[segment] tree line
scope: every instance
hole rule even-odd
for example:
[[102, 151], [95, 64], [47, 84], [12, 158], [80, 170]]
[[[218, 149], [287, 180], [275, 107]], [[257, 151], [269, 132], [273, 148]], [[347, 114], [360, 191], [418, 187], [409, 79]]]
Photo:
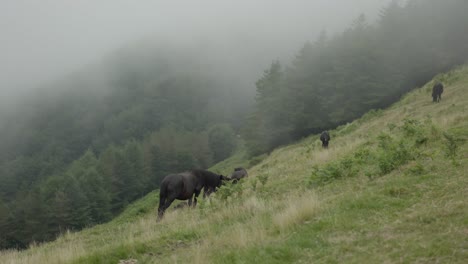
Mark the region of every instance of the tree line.
[[248, 118], [248, 125], [244, 130], [252, 154], [257, 155], [271, 150], [280, 145], [286, 144], [312, 133], [317, 133], [353, 120], [371, 109], [376, 109], [388, 106], [410, 90], [425, 83], [438, 73], [448, 70], [456, 65], [465, 63], [468, 56], [468, 16], [461, 10], [467, 10], [468, 2], [460, 0], [439, 1], [435, 0], [412, 0], [402, 7], [396, 0], [381, 10], [378, 20], [375, 24], [369, 23], [364, 15], [359, 16], [342, 34], [329, 36], [323, 31], [315, 42], [305, 44], [290, 65], [284, 65], [277, 61], [273, 62], [256, 84], [257, 92], [255, 108]]

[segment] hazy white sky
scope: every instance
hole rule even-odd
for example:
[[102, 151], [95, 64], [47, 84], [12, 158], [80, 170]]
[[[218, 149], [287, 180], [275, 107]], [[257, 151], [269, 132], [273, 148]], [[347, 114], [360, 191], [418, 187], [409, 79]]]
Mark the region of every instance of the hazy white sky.
[[[19, 93], [39, 86], [43, 83], [79, 69], [90, 63], [96, 62], [120, 47], [148, 36], [184, 42], [189, 46], [191, 40], [204, 41], [237, 38], [255, 39], [258, 44], [264, 41], [264, 46], [272, 56], [271, 60], [283, 54], [294, 54], [305, 41], [314, 39], [320, 30], [337, 31], [342, 29], [361, 13], [365, 13], [370, 18], [375, 17], [379, 9], [389, 0], [203, 0], [24, 0], [0, 0], [0, 97], [4, 100]], [[255, 49], [262, 45], [249, 47], [248, 42], [229, 49]]]

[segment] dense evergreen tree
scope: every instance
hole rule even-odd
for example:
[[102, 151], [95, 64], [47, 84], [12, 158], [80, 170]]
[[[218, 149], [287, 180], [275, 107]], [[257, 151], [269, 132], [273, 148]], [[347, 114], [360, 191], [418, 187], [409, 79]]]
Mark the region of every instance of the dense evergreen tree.
[[9, 224], [10, 214], [10, 210], [4, 201], [0, 197], [0, 232], [2, 235], [2, 239], [0, 239], [0, 248], [5, 248], [13, 246], [9, 244], [9, 243], [8, 235], [10, 230]]
[[289, 142], [292, 130], [292, 126], [290, 122], [291, 110], [288, 96], [284, 93], [287, 93], [284, 73], [280, 63], [276, 61], [272, 63], [269, 69], [265, 71], [261, 79], [256, 82], [257, 94], [256, 100], [257, 104], [254, 115], [248, 120], [249, 128], [246, 134], [249, 140], [248, 144], [255, 148], [254, 153], [258, 154], [271, 149], [276, 146]]
[[232, 154], [236, 146], [236, 137], [234, 132], [231, 127], [227, 124], [217, 124], [208, 129], [208, 140], [213, 157], [214, 161], [218, 162], [227, 158]]

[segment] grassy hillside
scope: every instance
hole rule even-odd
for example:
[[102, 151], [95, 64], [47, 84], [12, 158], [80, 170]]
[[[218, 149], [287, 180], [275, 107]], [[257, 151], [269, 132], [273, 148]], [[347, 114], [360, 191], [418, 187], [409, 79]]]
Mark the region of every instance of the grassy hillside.
[[[10, 251], [0, 253], [0, 263], [117, 263], [121, 260], [137, 259], [139, 263], [241, 263], [397, 263], [422, 262], [465, 263], [468, 258], [468, 158], [468, 68], [463, 68], [435, 77], [447, 85], [440, 103], [431, 103], [431, 89], [433, 82], [412, 92], [387, 110], [370, 112], [360, 119], [331, 131], [332, 140], [328, 150], [322, 150], [317, 135], [313, 135], [295, 144], [278, 149], [249, 169], [249, 178], [240, 184], [223, 187], [212, 199], [201, 201], [196, 209], [168, 210], [163, 222], [156, 222], [157, 192], [152, 193], [131, 206], [114, 221], [75, 233], [65, 233], [55, 242], [33, 246], [24, 252]], [[228, 174], [233, 166], [249, 164], [240, 153], [235, 159], [218, 165], [214, 170]]]

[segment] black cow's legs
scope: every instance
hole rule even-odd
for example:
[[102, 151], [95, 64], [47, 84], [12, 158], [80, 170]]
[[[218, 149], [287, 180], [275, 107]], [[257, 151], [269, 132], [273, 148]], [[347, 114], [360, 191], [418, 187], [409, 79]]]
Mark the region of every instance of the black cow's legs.
[[202, 190], [195, 190], [194, 197], [194, 204], [193, 206], [194, 208], [197, 204], [197, 198], [199, 195], [201, 191]]
[[160, 206], [158, 210], [158, 220], [160, 220], [163, 216], [165, 211], [172, 203], [176, 198], [175, 196], [171, 196], [167, 197], [162, 207]]

